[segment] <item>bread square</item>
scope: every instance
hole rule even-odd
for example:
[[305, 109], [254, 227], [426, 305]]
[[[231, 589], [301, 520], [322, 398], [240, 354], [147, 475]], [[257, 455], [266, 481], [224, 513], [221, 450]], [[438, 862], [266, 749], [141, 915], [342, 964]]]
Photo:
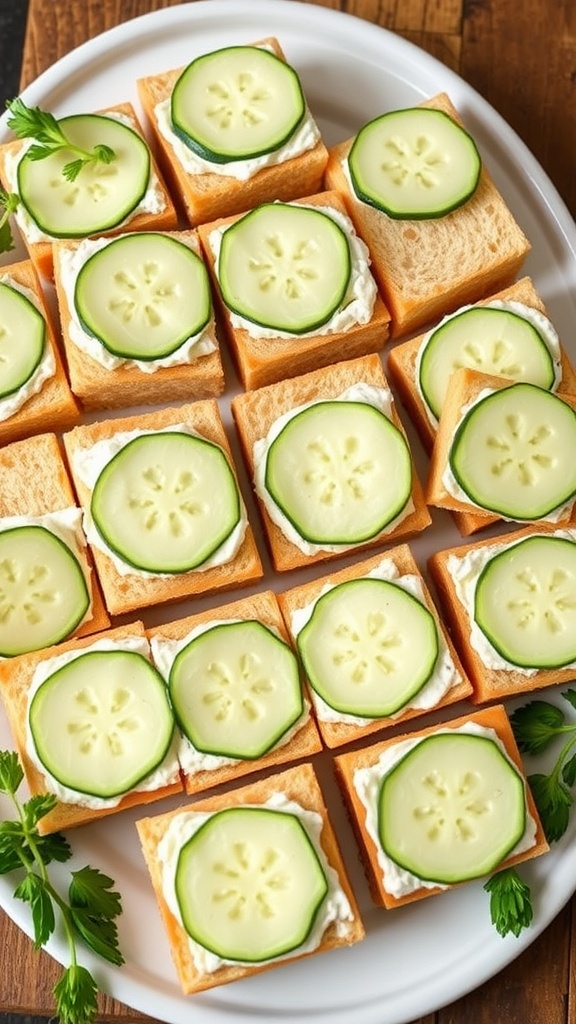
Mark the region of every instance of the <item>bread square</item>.
[[[254, 447], [257, 442], [266, 437], [271, 427], [283, 416], [304, 405], [337, 398], [354, 385], [366, 384], [380, 390], [391, 399], [391, 420], [403, 435], [404, 430], [395, 410], [379, 355], [373, 354], [367, 356], [335, 364], [298, 377], [236, 396], [231, 404], [244, 456], [250, 475], [254, 479], [255, 468]], [[281, 572], [332, 559], [342, 554], [342, 550], [332, 551], [324, 549], [308, 553], [291, 541], [271, 518], [261, 498], [257, 496], [269, 548], [275, 568]], [[362, 551], [374, 546], [409, 538], [429, 526], [431, 519], [423, 497], [417, 473], [412, 473], [412, 509], [386, 533], [361, 544], [350, 545], [345, 549], [348, 553], [352, 550]]]
[[[373, 820], [376, 809], [381, 780], [387, 773], [387, 766], [379, 767], [379, 759], [393, 753], [395, 745], [419, 740], [445, 730], [454, 731], [471, 726], [492, 730], [491, 738], [497, 738], [503, 746], [503, 751], [524, 781], [525, 804], [527, 815], [533, 819], [535, 830], [532, 844], [528, 849], [508, 855], [501, 863], [502, 868], [512, 866], [547, 852], [548, 846], [531, 791], [525, 780], [525, 771], [505, 709], [502, 705], [495, 705], [437, 725], [431, 725], [419, 731], [396, 736], [371, 746], [339, 755], [335, 759], [336, 776], [346, 803], [359, 846], [372, 896], [376, 904], [387, 909], [393, 909], [466, 883], [453, 883], [445, 887], [428, 882], [418, 886], [416, 877], [413, 889], [394, 895], [386, 878], [387, 869], [380, 861], [383, 852], [380, 843], [369, 824], [368, 811]], [[361, 799], [356, 773], [371, 769], [376, 773], [372, 796]], [[387, 764], [396, 763], [396, 758]]]
[[[425, 493], [427, 504], [458, 513], [455, 523], [463, 536], [468, 536], [492, 524], [504, 521], [504, 517], [473, 503], [464, 492], [457, 496], [448, 489], [444, 478], [448, 469], [456, 431], [467, 410], [487, 392], [495, 392], [506, 388], [523, 387], [520, 383], [511, 382], [505, 378], [497, 377], [466, 368], [460, 368], [452, 376], [449, 396], [443, 407], [430, 461], [428, 478], [425, 485]], [[576, 502], [558, 511], [556, 522], [566, 524], [576, 522]], [[576, 396], [563, 393], [557, 395], [571, 409], [576, 410]], [[502, 486], [504, 495], [507, 482], [504, 478]]]
[[[0, 420], [0, 444], [4, 444], [45, 431], [69, 429], [80, 421], [80, 409], [72, 394], [58, 344], [58, 337], [53, 318], [45, 300], [41, 285], [33, 264], [30, 260], [23, 260], [17, 263], [3, 266], [0, 271], [0, 283], [20, 292], [33, 303], [45, 322], [45, 355], [53, 360], [53, 372], [40, 385], [38, 390], [20, 404], [14, 400], [18, 395], [8, 395], [6, 401], [13, 405], [10, 413], [6, 405], [6, 416]], [[41, 365], [38, 370], [43, 373]]]
[[[226, 793], [203, 798], [186, 807], [137, 821], [136, 826], [166, 932], [179, 981], [185, 994], [191, 994], [241, 979], [301, 958], [356, 943], [364, 938], [364, 928], [341, 854], [338, 839], [330, 820], [313, 766], [307, 762]], [[264, 807], [271, 798], [282, 808], [283, 799], [290, 801], [288, 807], [296, 805], [319, 817], [321, 850], [350, 909], [348, 920], [332, 921], [324, 931], [316, 948], [306, 952], [299, 946], [284, 957], [264, 963], [225, 963], [208, 973], [195, 963], [186, 931], [169, 906], [158, 849], [172, 823], [177, 824], [180, 816], [198, 812], [211, 815], [225, 809], [247, 805]]]
[[[428, 559], [429, 571], [436, 587], [445, 618], [473, 686], [473, 694], [470, 699], [475, 704], [482, 704], [529, 692], [549, 686], [569, 682], [574, 678], [574, 668], [569, 666], [554, 668], [518, 667], [507, 660], [493, 645], [475, 622], [473, 604], [477, 581], [487, 559], [511, 549], [518, 543], [532, 537], [545, 536], [576, 540], [575, 530], [558, 529], [548, 526], [522, 528], [505, 534], [434, 552]], [[516, 595], [524, 604], [524, 611], [530, 613], [526, 603], [532, 588], [541, 596], [540, 616], [554, 617], [556, 601], [563, 602], [565, 585], [558, 593], [554, 586], [551, 567], [550, 589], [540, 588], [536, 581], [526, 580], [524, 589]], [[499, 604], [504, 613], [505, 597], [502, 593]], [[534, 623], [533, 618], [527, 628]]]
[[[117, 365], [106, 365], [84, 347], [83, 339], [87, 337], [75, 308], [73, 298], [75, 282], [81, 265], [100, 247], [100, 240], [70, 241], [61, 240], [54, 244], [54, 273], [63, 339], [72, 390], [86, 409], [118, 408], [217, 397], [224, 391], [225, 381], [214, 318], [201, 333], [208, 350], [198, 355], [192, 353], [189, 362], [160, 366], [150, 373], [132, 361]], [[185, 245], [201, 257], [201, 251], [196, 231], [163, 233]], [[111, 356], [94, 338], [89, 344], [99, 346], [110, 362]]]
[[[359, 235], [364, 239], [371, 253], [374, 274], [391, 315], [391, 338], [398, 338], [424, 327], [448, 312], [507, 286], [514, 280], [530, 250], [530, 244], [496, 187], [487, 169], [483, 167], [478, 187], [472, 197], [461, 207], [441, 217], [416, 220], [393, 219], [374, 207], [359, 200], [352, 191], [346, 167], [348, 155], [355, 138], [351, 138], [331, 148], [324, 181], [327, 188], [339, 190], [343, 194]], [[441, 92], [418, 105], [441, 110], [461, 124], [459, 115], [447, 94]]]
[[[53, 433], [44, 433], [6, 445], [0, 449], [0, 530], [15, 522], [13, 517], [29, 517], [33, 521], [50, 529], [49, 515], [66, 510], [66, 522], [69, 522], [69, 515], [77, 507], [76, 498], [68, 474], [66, 465], [57, 436]], [[110, 621], [103, 600], [91, 553], [82, 534], [82, 544], [75, 553], [80, 562], [84, 561], [89, 584], [91, 604], [86, 617], [73, 632], [73, 636], [84, 636], [108, 628]]]
[[[92, 547], [94, 559], [108, 611], [115, 615], [158, 604], [167, 603], [249, 584], [261, 578], [263, 570], [251, 527], [248, 522], [239, 550], [227, 562], [202, 569], [168, 575], [140, 574], [120, 571], [110, 556], [93, 543]], [[106, 419], [77, 427], [63, 436], [64, 447], [80, 503], [86, 509], [90, 504], [92, 488], [83, 481], [78, 470], [78, 460], [99, 441], [108, 441], [118, 434], [146, 431], [154, 432], [182, 425], [220, 448], [224, 453], [235, 478], [236, 476], [230, 446], [226, 436], [217, 402], [212, 398], [184, 405], [116, 419]]]
[[[241, 382], [246, 389], [254, 389], [308, 372], [332, 363], [380, 351], [385, 345], [389, 332], [389, 313], [376, 289], [369, 270], [370, 283], [376, 292], [370, 316], [360, 309], [362, 319], [350, 324], [345, 330], [311, 332], [286, 336], [279, 335], [270, 337], [263, 335], [258, 326], [238, 320], [223, 300], [219, 282], [216, 244], [221, 232], [241, 218], [236, 216], [221, 219], [200, 226], [199, 232], [213, 279], [215, 294], [227, 342], [233, 354]], [[331, 212], [344, 219], [339, 222], [354, 246], [364, 248], [364, 244], [356, 235], [341, 197], [336, 191], [319, 193], [294, 201], [295, 205], [302, 205]], [[366, 254], [357, 266], [368, 259]]]
[[[138, 92], [166, 178], [185, 211], [189, 222], [193, 226], [221, 217], [243, 212], [264, 201], [285, 200], [314, 193], [320, 189], [328, 152], [319, 134], [311, 148], [279, 163], [262, 167], [246, 179], [216, 172], [210, 167], [206, 170], [190, 172], [180, 158], [171, 138], [164, 135], [159, 125], [156, 107], [169, 103], [174, 86], [185, 67], [178, 67], [158, 74], [140, 78], [137, 83]], [[286, 59], [278, 40], [270, 36], [249, 45], [265, 47], [282, 59]]]
[[[203, 628], [207, 629], [226, 622], [256, 621], [290, 646], [290, 639], [275, 594], [270, 590], [243, 597], [226, 605], [194, 614], [147, 630], [155, 663], [167, 679], [174, 658], [183, 645]], [[314, 719], [304, 698], [304, 712], [301, 720], [292, 727], [298, 731], [289, 730], [284, 742], [278, 742], [265, 753], [255, 759], [230, 759], [214, 757], [196, 757], [188, 769], [185, 759], [186, 754], [180, 759], [186, 794], [190, 795], [215, 786], [236, 780], [248, 774], [314, 755], [322, 750], [322, 745]], [[214, 680], [213, 692], [224, 697], [224, 689], [230, 689], [238, 677], [234, 673], [242, 669], [233, 662], [228, 662], [223, 649], [221, 662], [227, 684], [219, 689]], [[245, 691], [245, 697], [258, 702], [258, 697], [252, 687], [261, 685], [260, 676], [264, 668], [260, 663], [247, 672], [247, 681], [251, 689]], [[215, 702], [215, 717], [222, 713], [221, 702]], [[247, 713], [246, 728], [250, 725], [253, 703]], [[269, 680], [273, 687], [277, 684], [278, 676], [274, 676]], [[190, 745], [185, 738], [183, 742], [190, 752]]]
[[[0, 696], [4, 705], [15, 746], [20, 759], [31, 797], [54, 791], [29, 753], [27, 739], [28, 695], [36, 670], [46, 669], [49, 676], [52, 661], [72, 652], [96, 649], [103, 643], [114, 645], [122, 649], [131, 649], [128, 645], [139, 638], [145, 643], [145, 631], [142, 623], [134, 622], [128, 625], [116, 627], [90, 637], [71, 640], [52, 648], [20, 656], [10, 660], [0, 661]], [[115, 804], [91, 807], [86, 804], [66, 802], [59, 798], [54, 808], [39, 820], [38, 829], [41, 834], [47, 834], [83, 824], [143, 803], [148, 803], [182, 791], [182, 782], [176, 765], [176, 772], [171, 779], [159, 788], [151, 790], [131, 790]]]
[[[423, 690], [419, 692], [393, 715], [377, 718], [366, 717], [361, 724], [353, 713], [347, 715], [330, 708], [309, 683], [309, 690], [314, 706], [319, 730], [326, 745], [332, 749], [369, 736], [374, 733], [466, 698], [470, 695], [472, 688], [465, 674], [451, 639], [441, 621], [424, 578], [408, 545], [403, 544], [347, 567], [279, 593], [278, 600], [294, 642], [297, 646], [298, 635], [308, 619], [318, 598], [339, 584], [367, 577], [385, 579], [404, 587], [411, 594], [417, 597], [434, 617], [438, 638], [438, 675], [432, 678], [438, 679], [441, 665], [446, 674], [445, 688], [440, 697], [429, 696], [423, 699]], [[361, 665], [362, 651], [351, 644], [348, 649], [342, 641], [338, 649], [340, 657], [352, 652], [353, 658], [348, 663], [351, 697], [359, 685], [353, 670]], [[390, 644], [390, 656], [394, 654], [393, 642], [398, 639], [384, 627], [380, 645], [372, 650], [373, 658]], [[364, 626], [355, 615], [351, 615], [350, 625], [356, 635]], [[382, 672], [382, 691], [386, 691], [387, 673]], [[406, 651], [406, 646], [397, 649], [400, 661]], [[364, 636], [374, 636], [366, 623]]]
[[[135, 213], [121, 224], [104, 234], [113, 235], [125, 230], [129, 223], [130, 230], [171, 230], [177, 227], [178, 216], [170, 194], [152, 152], [150, 158], [150, 184], [154, 186], [157, 193], [155, 204], [157, 212], [140, 211]], [[26, 218], [20, 206], [14, 215], [30, 258], [34, 264], [41, 279], [53, 280], [53, 264], [52, 245], [55, 238], [38, 231], [30, 218]], [[15, 165], [27, 141], [17, 140], [0, 145], [0, 182], [8, 192], [17, 192]], [[132, 103], [123, 102], [96, 112], [102, 115], [117, 115], [120, 120], [127, 121], [130, 127], [145, 139], [145, 134]]]
[[[414, 424], [425, 449], [430, 455], [438, 428], [432, 422], [418, 386], [418, 361], [420, 351], [429, 331], [390, 347], [387, 356], [387, 372]], [[532, 309], [549, 319], [548, 311], [531, 278], [525, 276], [509, 287], [472, 305], [479, 306], [494, 302], [519, 303]], [[556, 390], [572, 394], [576, 392], [576, 374], [572, 363], [564, 347], [560, 343], [561, 379]]]

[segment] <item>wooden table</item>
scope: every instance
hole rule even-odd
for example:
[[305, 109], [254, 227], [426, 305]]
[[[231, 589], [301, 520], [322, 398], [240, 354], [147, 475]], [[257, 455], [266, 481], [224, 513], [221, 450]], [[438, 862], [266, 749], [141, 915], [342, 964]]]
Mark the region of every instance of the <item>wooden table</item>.
[[[389, 28], [424, 48], [459, 73], [486, 98], [522, 137], [553, 181], [574, 217], [576, 208], [576, 6], [568, 0], [420, 0], [316, 0], [324, 6], [339, 8]], [[522, 956], [485, 985], [455, 1003], [420, 1020], [417, 1024], [576, 1024], [576, 897]], [[73, 47], [115, 24], [153, 10], [174, 5], [179, 0], [30, 0], [21, 76], [22, 88]], [[51, 991], [60, 970], [45, 953], [35, 953], [29, 940], [0, 912], [0, 1011], [51, 1016], [53, 1009]], [[147, 1021], [145, 1016], [102, 996], [100, 1021]]]

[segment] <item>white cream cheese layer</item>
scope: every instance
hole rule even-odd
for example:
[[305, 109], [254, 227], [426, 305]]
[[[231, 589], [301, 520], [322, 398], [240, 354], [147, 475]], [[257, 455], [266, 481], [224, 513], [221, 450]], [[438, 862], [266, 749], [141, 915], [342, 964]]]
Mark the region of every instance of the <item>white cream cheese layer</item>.
[[[510, 543], [496, 540], [494, 544], [483, 546], [469, 552], [464, 555], [450, 554], [447, 560], [447, 569], [454, 583], [457, 596], [466, 613], [470, 627], [469, 638], [471, 645], [485, 666], [490, 669], [511, 671], [527, 677], [535, 675], [539, 670], [535, 668], [528, 668], [515, 665], [506, 659], [497, 651], [477, 624], [474, 617], [474, 607], [476, 587], [481, 573], [486, 564], [496, 555], [515, 546], [518, 541]], [[545, 535], [576, 542], [576, 529], [556, 530]], [[565, 668], [576, 668], [576, 662], [573, 662]]]
[[[55, 359], [47, 337], [43, 355], [37, 367], [25, 383], [16, 392], [0, 399], [0, 421], [5, 421], [13, 415], [34, 395], [39, 393], [47, 380], [54, 376], [56, 369]], [[44, 318], [44, 313], [39, 304], [36, 294], [31, 290], [8, 274], [1, 274], [0, 283], [7, 285], [27, 298]]]
[[[208, 630], [221, 625], [244, 621], [240, 619], [215, 620], [201, 623], [190, 631], [185, 637], [175, 640], [157, 635], [151, 638], [150, 643], [153, 661], [165, 680], [168, 681], [174, 660], [180, 651], [194, 639]], [[201, 752], [192, 743], [187, 736], [181, 734], [178, 749], [178, 757], [183, 772], [187, 775], [193, 775], [200, 772], [216, 770], [224, 766], [241, 763], [240, 759]], [[302, 714], [271, 749], [275, 750], [286, 745], [306, 723], [309, 718], [309, 705], [305, 700]], [[268, 626], [274, 633], [280, 637], [279, 633]]]
[[[119, 432], [110, 438], [100, 440], [90, 448], [78, 449], [72, 454], [74, 470], [86, 486], [92, 491], [101, 472], [111, 459], [134, 438], [164, 431], [169, 432], [181, 432], [200, 437], [200, 435], [185, 424], [174, 424], [161, 429], [162, 431], [138, 430]], [[84, 510], [84, 530], [89, 543], [103, 552], [111, 559], [118, 572], [122, 575], [133, 575], [149, 578], [169, 578], [174, 574], [166, 573], [153, 573], [138, 569], [124, 561], [106, 544], [95, 524], [89, 506]], [[243, 541], [248, 522], [245, 508], [240, 498], [241, 515], [238, 523], [231, 533], [210, 558], [190, 572], [200, 572], [218, 565], [225, 564], [235, 557]]]
[[[523, 318], [536, 329], [552, 358], [554, 370], [554, 382], [550, 390], [556, 391], [562, 378], [561, 355], [559, 337], [554, 327], [549, 319], [537, 309], [515, 301], [493, 300], [484, 304], [480, 308], [492, 308], [512, 312]], [[446, 316], [431, 330], [425, 334], [418, 350], [415, 367], [415, 386], [425, 409], [428, 420], [435, 430], [438, 426], [438, 420], [428, 405], [420, 384], [420, 366], [426, 348], [433, 334], [446, 323], [468, 310], [477, 307], [472, 305], [467, 305]]]
[[[146, 192], [139, 203], [121, 223], [127, 225], [137, 216], [142, 213], [155, 214], [161, 213], [166, 207], [166, 200], [158, 177], [151, 163], [150, 170], [150, 175]], [[14, 216], [21, 231], [28, 243], [52, 242], [54, 237], [42, 231], [26, 210], [22, 203], [18, 203]], [[17, 173], [19, 164], [29, 147], [33, 144], [33, 140], [25, 140], [16, 152], [7, 154], [5, 164], [5, 173], [9, 186], [9, 191], [17, 193], [18, 189]], [[110, 112], [105, 115], [128, 126], [140, 135], [135, 119], [120, 112]]]
[[[354, 774], [354, 787], [366, 811], [365, 827], [375, 845], [386, 891], [397, 898], [413, 893], [422, 888], [450, 888], [438, 883], [420, 879], [407, 870], [400, 868], [386, 855], [381, 846], [378, 831], [378, 797], [382, 780], [401, 759], [422, 740], [418, 738], [411, 738], [393, 744], [384, 751], [374, 766], [357, 770]], [[485, 737], [494, 741], [505, 757], [509, 760], [505, 747], [494, 730], [481, 726], [474, 722], [468, 722], [455, 729], [440, 729], [434, 734], [445, 733], [462, 733]], [[524, 834], [508, 856], [512, 856], [530, 850], [536, 843], [536, 823], [527, 810]]]
[[[34, 696], [41, 684], [56, 671], [80, 656], [89, 652], [122, 650], [137, 653], [150, 660], [150, 647], [145, 637], [128, 636], [120, 640], [102, 639], [87, 647], [74, 651], [69, 651], [39, 663], [33, 675], [27, 697], [29, 707]], [[73, 790], [63, 785], [50, 774], [38, 757], [29, 725], [29, 717], [27, 713], [26, 722], [26, 750], [31, 760], [44, 779], [48, 790], [56, 795], [60, 801], [94, 809], [113, 807], [117, 806], [126, 794], [108, 799], [99, 798]], [[175, 728], [173, 742], [161, 765], [134, 788], [133, 792], [150, 792], [179, 780], [179, 765], [177, 757], [178, 734]]]
[[[450, 466], [448, 459], [441, 478], [445, 490], [454, 498], [482, 511], [487, 512], [484, 507], [475, 503], [459, 484]], [[555, 523], [568, 517], [575, 503], [576, 498], [572, 498], [537, 521], [542, 522]], [[493, 393], [498, 389], [484, 388], [478, 394], [475, 399], [461, 409], [458, 421], [454, 427], [454, 436], [464, 418], [471, 408]], [[517, 522], [517, 520], [498, 514], [498, 518], [505, 522]]]
[[[404, 705], [392, 718], [402, 715], [409, 709], [426, 710], [436, 706], [450, 690], [462, 682], [462, 678], [455, 665], [441, 630], [436, 619], [439, 651], [433, 672], [421, 690]], [[421, 581], [418, 576], [411, 574], [400, 574], [392, 558], [386, 558], [362, 578], [377, 579], [393, 582], [415, 597], [427, 608]], [[356, 716], [338, 711], [328, 705], [311, 687], [311, 695], [317, 716], [322, 721], [362, 726], [377, 720], [367, 717]], [[335, 584], [328, 584], [322, 588], [318, 598], [292, 613], [291, 621], [291, 631], [295, 639], [310, 619], [320, 597], [334, 588]]]
[[155, 360], [140, 360], [118, 357], [104, 347], [98, 338], [84, 330], [77, 313], [74, 298], [77, 277], [82, 267], [91, 256], [122, 236], [114, 236], [114, 239], [103, 237], [96, 239], [86, 239], [73, 249], [63, 248], [59, 256], [60, 272], [60, 279], [65, 292], [71, 317], [68, 323], [68, 334], [75, 345], [106, 369], [113, 370], [123, 367], [135, 367], [145, 373], [153, 373], [162, 368], [190, 364], [201, 356], [215, 351], [217, 347], [215, 339], [216, 334], [214, 318], [198, 333], [184, 340], [177, 350], [165, 357]]
[[[273, 793], [266, 802], [257, 806], [295, 815], [301, 820], [319, 858], [328, 880], [329, 890], [317, 914], [312, 928], [305, 942], [295, 950], [268, 962], [277, 962], [310, 952], [317, 949], [327, 928], [334, 923], [339, 936], [346, 935], [353, 920], [353, 914], [348, 900], [340, 885], [337, 874], [329, 864], [320, 842], [322, 819], [320, 815], [304, 808], [296, 802], [290, 800], [282, 793]], [[205, 812], [184, 811], [172, 819], [165, 834], [158, 846], [158, 858], [161, 866], [163, 895], [174, 917], [182, 924], [182, 919], [175, 891], [175, 877], [179, 851], [212, 814]], [[197, 969], [204, 974], [212, 973], [225, 965], [243, 963], [239, 961], [229, 961], [219, 957], [188, 937], [189, 948]], [[247, 807], [256, 806], [247, 803]]]
[[[310, 332], [298, 333], [297, 338], [306, 338], [344, 332], [359, 324], [367, 324], [371, 319], [377, 295], [377, 288], [370, 270], [370, 259], [368, 250], [365, 244], [357, 235], [351, 220], [335, 208], [328, 206], [310, 206], [309, 208], [326, 214], [340, 226], [348, 239], [351, 259], [350, 279], [348, 289], [340, 307], [326, 323]], [[244, 318], [232, 311], [228, 311], [232, 326], [237, 329], [244, 329], [252, 338], [271, 339], [290, 339], [296, 336], [291, 333], [262, 326]], [[219, 254], [223, 236], [228, 228], [216, 228], [209, 234], [209, 244], [214, 256], [216, 272], [218, 268]]]
[[[289, 421], [301, 412], [315, 403], [311, 402], [294, 408], [277, 419], [272, 425], [265, 438], [256, 441], [253, 452], [255, 490], [271, 519], [278, 527], [287, 539], [307, 555], [312, 555], [322, 551], [331, 551], [338, 552], [352, 549], [357, 545], [314, 544], [304, 540], [273, 500], [265, 485], [266, 466], [268, 451], [272, 443]], [[340, 395], [330, 399], [332, 401], [348, 401], [363, 402], [377, 408], [390, 420], [393, 403], [392, 395], [389, 390], [360, 382], [347, 389]], [[384, 537], [393, 531], [415, 509], [411, 497], [399, 514], [378, 536]]]

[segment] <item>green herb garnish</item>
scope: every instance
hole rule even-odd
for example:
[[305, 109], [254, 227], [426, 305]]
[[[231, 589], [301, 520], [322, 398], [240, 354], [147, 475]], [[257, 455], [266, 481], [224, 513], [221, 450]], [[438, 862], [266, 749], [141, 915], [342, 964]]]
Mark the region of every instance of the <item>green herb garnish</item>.
[[0, 252], [7, 252], [14, 248], [14, 243], [10, 227], [9, 220], [10, 215], [15, 211], [19, 203], [19, 196], [15, 193], [9, 193], [0, 187], [0, 207], [3, 211], [0, 215]]
[[514, 867], [503, 869], [492, 876], [485, 884], [483, 888], [490, 894], [490, 910], [492, 922], [499, 934], [503, 937], [509, 933], [518, 937], [523, 928], [529, 927], [533, 917], [533, 912], [529, 887], [521, 878]]
[[6, 123], [19, 139], [35, 139], [34, 143], [27, 151], [27, 157], [32, 160], [42, 160], [55, 153], [66, 149], [77, 156], [62, 167], [62, 174], [68, 181], [73, 182], [84, 167], [99, 161], [105, 164], [111, 163], [115, 158], [115, 151], [107, 145], [95, 145], [91, 151], [85, 150], [71, 142], [54, 116], [38, 107], [29, 108], [19, 96], [6, 104], [12, 116]]
[[0, 875], [18, 871], [24, 874], [14, 890], [15, 897], [29, 903], [32, 915], [35, 949], [42, 947], [55, 930], [57, 914], [63, 925], [69, 949], [70, 963], [64, 970], [53, 991], [57, 1013], [61, 1024], [93, 1024], [97, 1010], [97, 985], [89, 970], [77, 962], [77, 944], [79, 937], [93, 951], [108, 962], [119, 966], [124, 962], [119, 947], [115, 920], [122, 911], [120, 896], [113, 889], [114, 881], [90, 865], [72, 872], [67, 897], [62, 896], [50, 878], [47, 868], [51, 862], [65, 862], [71, 857], [72, 851], [65, 837], [59, 833], [43, 836], [37, 831], [37, 824], [56, 804], [56, 797], [50, 794], [34, 796], [23, 804], [16, 795], [24, 776], [17, 754], [11, 751], [0, 751], [0, 791], [11, 799], [17, 811], [18, 819], [0, 821]]
[[[567, 722], [564, 710], [544, 700], [534, 700], [512, 712], [510, 720], [520, 752], [532, 755], [539, 755], [562, 737], [565, 741], [560, 747], [551, 772], [528, 775], [528, 779], [548, 843], [558, 841], [564, 834], [568, 826], [573, 797], [571, 790], [576, 780], [576, 722]], [[576, 690], [563, 691], [562, 696], [572, 707], [576, 709]]]

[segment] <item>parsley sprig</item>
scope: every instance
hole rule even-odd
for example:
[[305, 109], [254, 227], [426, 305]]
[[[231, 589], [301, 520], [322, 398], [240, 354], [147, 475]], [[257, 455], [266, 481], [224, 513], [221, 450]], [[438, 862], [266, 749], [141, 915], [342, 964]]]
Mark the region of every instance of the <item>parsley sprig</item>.
[[0, 875], [18, 871], [24, 874], [14, 890], [14, 897], [30, 904], [34, 933], [34, 945], [37, 950], [45, 944], [55, 930], [57, 915], [61, 921], [68, 944], [70, 963], [64, 970], [53, 991], [60, 1024], [92, 1024], [97, 1012], [97, 985], [89, 970], [77, 961], [77, 943], [79, 938], [94, 952], [112, 964], [119, 965], [124, 962], [118, 943], [116, 920], [122, 911], [120, 895], [113, 890], [114, 880], [89, 865], [72, 872], [67, 897], [62, 896], [49, 876], [48, 867], [52, 862], [65, 862], [73, 855], [68, 840], [59, 833], [43, 836], [37, 830], [38, 822], [56, 805], [56, 798], [50, 794], [37, 795], [24, 802], [19, 801], [17, 792], [23, 779], [23, 772], [17, 754], [11, 751], [0, 751], [0, 791], [10, 798], [17, 812], [17, 819], [0, 821]]
[[37, 107], [29, 107], [18, 97], [6, 103], [11, 115], [6, 123], [19, 139], [32, 138], [34, 142], [27, 151], [28, 158], [32, 160], [42, 160], [55, 153], [66, 149], [76, 157], [62, 167], [62, 175], [70, 182], [75, 181], [82, 169], [89, 164], [99, 162], [109, 165], [115, 158], [115, 151], [105, 144], [96, 144], [92, 150], [86, 150], [74, 144], [64, 132], [61, 125], [52, 114]]
[[511, 867], [503, 869], [492, 876], [484, 885], [484, 890], [490, 894], [490, 910], [492, 922], [499, 934], [503, 937], [510, 933], [517, 937], [523, 929], [529, 926], [533, 917], [533, 911], [529, 886], [524, 882], [515, 868]]
[[17, 193], [10, 193], [0, 188], [0, 226], [0, 252], [9, 252], [14, 246], [9, 220], [10, 216], [16, 209], [20, 201]]
[[[554, 744], [563, 739], [550, 772], [529, 775], [528, 780], [548, 842], [557, 842], [564, 834], [568, 826], [573, 799], [571, 790], [576, 781], [576, 721], [568, 722], [562, 708], [538, 698], [515, 710], [511, 716], [511, 723], [520, 751], [532, 755], [537, 755], [547, 750]], [[561, 693], [562, 697], [576, 710], [576, 690], [570, 689]]]

